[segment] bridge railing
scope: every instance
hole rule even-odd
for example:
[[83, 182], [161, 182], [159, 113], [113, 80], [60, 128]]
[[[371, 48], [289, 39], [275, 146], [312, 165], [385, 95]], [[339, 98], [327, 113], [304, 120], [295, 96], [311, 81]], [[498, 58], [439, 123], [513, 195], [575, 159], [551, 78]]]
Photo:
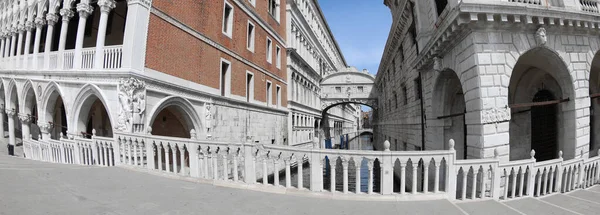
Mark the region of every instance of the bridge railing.
[[534, 150], [529, 159], [501, 163], [498, 157], [486, 159], [457, 160], [454, 148], [454, 141], [449, 141], [450, 150], [428, 151], [389, 151], [389, 142], [383, 143], [385, 151], [367, 151], [302, 148], [274, 145], [262, 145], [250, 143], [237, 143], [200, 140], [116, 132], [114, 138], [94, 137], [90, 139], [77, 138], [45, 141], [25, 140], [24, 149], [28, 158], [45, 161], [107, 166], [116, 165], [147, 169], [177, 176], [203, 179], [218, 183], [247, 185], [286, 190], [295, 190], [299, 192], [311, 192], [328, 193], [332, 195], [352, 195], [398, 199], [430, 199], [434, 198], [464, 201], [483, 199], [506, 200], [523, 197], [538, 197], [557, 192], [567, 192], [599, 183], [600, 177], [599, 167], [600, 157], [586, 158], [581, 157], [565, 161], [561, 158], [536, 163]]

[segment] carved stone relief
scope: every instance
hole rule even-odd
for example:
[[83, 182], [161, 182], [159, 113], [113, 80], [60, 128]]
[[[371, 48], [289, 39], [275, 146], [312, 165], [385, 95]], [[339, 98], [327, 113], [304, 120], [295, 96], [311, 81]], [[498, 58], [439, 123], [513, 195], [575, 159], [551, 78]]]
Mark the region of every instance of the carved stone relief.
[[118, 88], [118, 93], [120, 108], [117, 124], [117, 130], [139, 133], [137, 132], [143, 132], [144, 127], [146, 103], [146, 86], [145, 82], [134, 78], [130, 78], [128, 79], [121, 79]]

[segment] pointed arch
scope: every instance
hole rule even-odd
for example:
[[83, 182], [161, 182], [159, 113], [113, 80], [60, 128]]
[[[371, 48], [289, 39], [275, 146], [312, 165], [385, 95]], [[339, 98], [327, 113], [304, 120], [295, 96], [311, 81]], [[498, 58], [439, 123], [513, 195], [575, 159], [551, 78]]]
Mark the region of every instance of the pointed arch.
[[107, 98], [99, 87], [93, 84], [85, 84], [81, 89], [73, 101], [72, 111], [73, 109], [71, 125], [75, 126], [70, 128], [76, 129], [76, 134], [79, 134], [79, 132], [84, 132], [90, 134], [88, 126], [88, 119], [93, 105], [98, 101], [100, 102], [103, 107], [108, 119], [110, 125], [110, 129], [106, 131], [109, 134], [106, 136], [112, 136], [113, 130], [111, 125], [114, 125], [113, 116], [111, 113], [109, 105], [105, 98]]

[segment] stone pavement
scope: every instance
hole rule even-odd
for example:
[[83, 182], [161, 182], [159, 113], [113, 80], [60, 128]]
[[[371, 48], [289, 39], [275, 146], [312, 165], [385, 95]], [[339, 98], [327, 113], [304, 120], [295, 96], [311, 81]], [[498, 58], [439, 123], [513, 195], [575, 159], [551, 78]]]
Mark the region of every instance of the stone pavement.
[[600, 187], [577, 191], [564, 195], [555, 195], [538, 199], [529, 198], [502, 202], [490, 201], [481, 201], [455, 204], [445, 200], [404, 202], [362, 201], [336, 200], [267, 193], [223, 187], [162, 177], [156, 175], [115, 167], [108, 168], [46, 163], [6, 156], [6, 147], [0, 150], [0, 214], [221, 214], [397, 214], [506, 214], [596, 214], [600, 209]]

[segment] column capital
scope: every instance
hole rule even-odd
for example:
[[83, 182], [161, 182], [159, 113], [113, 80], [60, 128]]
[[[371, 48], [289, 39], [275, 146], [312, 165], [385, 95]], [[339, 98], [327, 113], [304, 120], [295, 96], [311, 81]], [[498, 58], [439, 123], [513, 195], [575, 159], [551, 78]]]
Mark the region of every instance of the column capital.
[[31, 31], [34, 27], [34, 23], [31, 21], [27, 21], [25, 24], [25, 28], [27, 31]]
[[50, 132], [53, 127], [53, 125], [51, 124], [40, 124], [39, 127], [42, 133], [46, 134], [50, 133]]
[[20, 115], [18, 116], [20, 121], [25, 124], [28, 124], [32, 122], [33, 118], [31, 115], [27, 114], [28, 115], [22, 114], [24, 115]]
[[16, 110], [14, 109], [9, 109], [11, 110], [6, 110], [6, 114], [10, 117], [14, 117], [16, 114]]
[[18, 24], [17, 27], [17, 29], [19, 33], [25, 31], [26, 29], [26, 28], [25, 24]]
[[79, 16], [83, 18], [87, 18], [93, 11], [93, 7], [90, 5], [86, 3], [80, 3], [78, 4], [77, 4], [76, 8], [79, 13]]
[[36, 27], [38, 28], [42, 28], [44, 24], [45, 25], [46, 24], [46, 20], [44, 18], [40, 17], [36, 17], [34, 22], [35, 22]]
[[69, 21], [74, 15], [74, 11], [71, 9], [64, 8], [59, 11], [59, 12], [62, 18], [62, 21]]
[[54, 26], [59, 19], [58, 15], [54, 13], [48, 13], [46, 16], [46, 18], [48, 25]]
[[117, 6], [115, 0], [99, 0], [97, 3], [100, 8], [102, 13], [108, 13]]

